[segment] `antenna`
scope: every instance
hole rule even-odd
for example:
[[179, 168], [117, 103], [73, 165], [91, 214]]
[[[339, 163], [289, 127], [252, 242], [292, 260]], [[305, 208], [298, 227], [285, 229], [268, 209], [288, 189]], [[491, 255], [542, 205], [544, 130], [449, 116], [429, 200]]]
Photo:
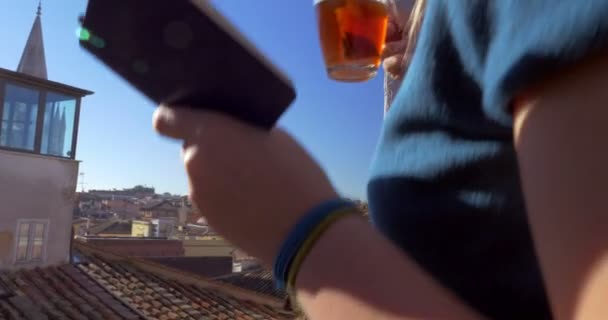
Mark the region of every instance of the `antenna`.
[[85, 191], [85, 186], [86, 184], [84, 179], [85, 175], [84, 171], [83, 173], [82, 171], [80, 174], [79, 172], [80, 179], [80, 183], [79, 183], [81, 187], [81, 192], [84, 193]]

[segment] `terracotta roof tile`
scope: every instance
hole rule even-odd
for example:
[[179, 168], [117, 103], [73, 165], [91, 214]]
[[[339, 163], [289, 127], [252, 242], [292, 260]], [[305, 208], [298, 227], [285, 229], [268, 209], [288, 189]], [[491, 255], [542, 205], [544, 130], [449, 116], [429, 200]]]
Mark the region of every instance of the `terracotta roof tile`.
[[86, 274], [71, 265], [65, 265], [60, 267], [39, 268], [31, 270], [21, 270], [13, 272], [4, 272], [0, 274], [1, 285], [10, 293], [0, 300], [0, 315], [6, 319], [74, 319], [78, 320], [99, 319], [142, 319], [125, 305], [118, 302], [96, 283], [92, 281]]
[[226, 276], [216, 277], [215, 280], [222, 283], [225, 283], [245, 289], [258, 293], [271, 296], [282, 299], [287, 299], [287, 294], [282, 290], [276, 288], [274, 279], [272, 273], [266, 269], [262, 268], [236, 273]]
[[79, 265], [80, 269], [101, 285], [108, 289], [113, 295], [149, 319], [208, 319], [212, 320], [223, 319], [290, 319], [295, 318], [291, 312], [277, 308], [237, 298], [217, 288], [209, 288], [186, 284], [164, 278], [157, 274], [140, 269], [126, 261], [108, 261], [96, 256], [88, 256], [89, 263]]
[[[135, 260], [123, 259], [108, 259], [92, 254], [85, 254], [84, 263], [14, 271], [0, 271], [0, 320], [43, 320], [47, 319], [84, 320], [154, 319], [171, 320], [175, 319], [210, 320], [228, 319], [233, 320], [265, 320], [294, 319], [293, 313], [280, 307], [281, 304], [261, 302], [271, 300], [248, 298], [246, 294], [239, 293], [227, 286], [204, 280], [180, 282], [168, 277], [162, 272], [157, 273], [144, 270], [145, 265], [138, 265]], [[183, 277], [197, 277], [185, 273]]]
[[161, 264], [171, 268], [177, 269], [202, 276], [212, 278], [227, 275], [232, 273], [233, 264], [232, 257], [228, 256], [229, 257], [155, 257], [145, 258], [147, 260]]

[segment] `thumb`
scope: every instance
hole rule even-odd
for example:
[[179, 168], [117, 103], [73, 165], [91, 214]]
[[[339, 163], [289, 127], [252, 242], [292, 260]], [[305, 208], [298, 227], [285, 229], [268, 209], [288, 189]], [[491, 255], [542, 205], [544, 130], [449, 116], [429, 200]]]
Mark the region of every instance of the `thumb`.
[[205, 112], [184, 107], [171, 107], [162, 105], [156, 109], [153, 116], [153, 126], [158, 133], [171, 138], [184, 140], [198, 133], [205, 117]]
[[387, 58], [383, 61], [383, 66], [386, 73], [395, 79], [399, 79], [404, 75], [405, 71], [405, 66], [403, 62], [404, 58], [403, 54], [399, 55], [394, 55]]

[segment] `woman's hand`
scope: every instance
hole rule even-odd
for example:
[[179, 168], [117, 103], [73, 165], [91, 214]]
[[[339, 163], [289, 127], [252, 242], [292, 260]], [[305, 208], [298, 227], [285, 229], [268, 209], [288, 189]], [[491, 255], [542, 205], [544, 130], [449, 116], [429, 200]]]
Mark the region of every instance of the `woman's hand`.
[[408, 60], [405, 54], [407, 48], [408, 42], [406, 27], [414, 1], [410, 0], [389, 0], [389, 20], [388, 24], [385, 48], [383, 52], [383, 66], [386, 72], [394, 79], [400, 79], [404, 76]]
[[284, 238], [300, 216], [320, 202], [338, 197], [326, 175], [312, 158], [289, 134], [279, 129], [264, 131], [218, 113], [183, 108], [161, 107], [154, 114], [153, 125], [160, 134], [184, 141], [183, 159], [189, 179], [191, 198], [212, 226], [234, 244], [268, 263], [272, 263]]
[[404, 76], [406, 68], [405, 58], [405, 54], [407, 46], [407, 38], [403, 38], [403, 32], [397, 24], [390, 20], [387, 32], [387, 38], [385, 48], [382, 55], [384, 69], [393, 79], [400, 79]]

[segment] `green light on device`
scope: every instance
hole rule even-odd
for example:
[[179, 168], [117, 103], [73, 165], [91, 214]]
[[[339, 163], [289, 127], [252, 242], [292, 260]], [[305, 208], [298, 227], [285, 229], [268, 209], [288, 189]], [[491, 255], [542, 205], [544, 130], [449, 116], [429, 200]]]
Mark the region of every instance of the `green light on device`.
[[78, 35], [79, 40], [83, 41], [88, 42], [93, 46], [101, 49], [105, 47], [106, 45], [105, 40], [99, 37], [92, 35], [92, 34], [88, 29], [81, 27], [79, 27], [76, 31], [77, 37]]
[[83, 41], [89, 41], [91, 38], [91, 33], [85, 28], [79, 27], [76, 32], [79, 39]]

